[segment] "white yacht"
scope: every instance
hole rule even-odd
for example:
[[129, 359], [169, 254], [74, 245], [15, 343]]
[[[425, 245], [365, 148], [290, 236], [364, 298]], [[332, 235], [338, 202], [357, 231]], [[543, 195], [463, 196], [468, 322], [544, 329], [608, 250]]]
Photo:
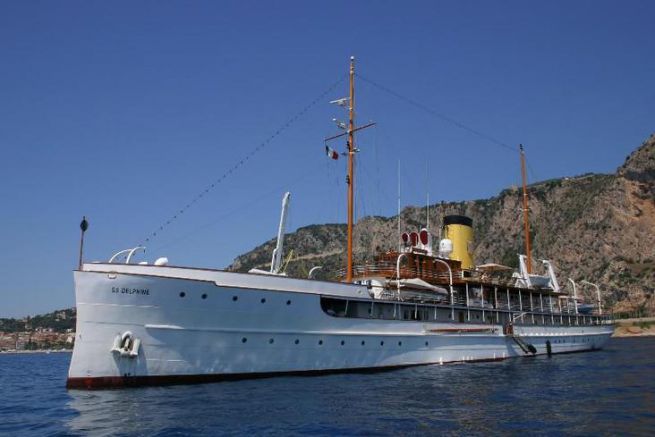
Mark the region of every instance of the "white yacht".
[[[269, 270], [252, 270], [248, 273], [174, 266], [162, 257], [151, 263], [133, 263], [138, 247], [119, 252], [105, 263], [82, 262], [74, 273], [77, 311], [76, 339], [66, 386], [85, 389], [200, 382], [291, 374], [319, 374], [332, 372], [376, 370], [418, 365], [495, 360], [534, 355], [586, 351], [601, 348], [613, 332], [611, 321], [603, 315], [600, 303], [584, 315], [578, 310], [576, 298], [561, 291], [550, 261], [543, 261], [544, 274], [534, 274], [528, 239], [525, 256], [520, 256], [520, 270], [512, 276], [511, 269], [497, 264], [475, 265], [470, 248], [473, 235], [472, 219], [458, 215], [444, 216], [442, 234], [436, 252], [427, 228], [403, 233], [398, 249], [378, 254], [375, 261], [356, 266], [352, 257], [354, 133], [363, 128], [354, 125], [354, 59], [350, 59], [350, 97], [334, 101], [348, 109], [349, 121], [344, 133], [331, 138], [346, 136], [349, 174], [348, 242], [347, 265], [338, 281], [286, 277], [281, 270], [285, 218], [289, 197], [285, 196], [276, 247]], [[527, 229], [527, 195], [524, 195], [526, 222]], [[87, 227], [83, 220], [82, 237]]]

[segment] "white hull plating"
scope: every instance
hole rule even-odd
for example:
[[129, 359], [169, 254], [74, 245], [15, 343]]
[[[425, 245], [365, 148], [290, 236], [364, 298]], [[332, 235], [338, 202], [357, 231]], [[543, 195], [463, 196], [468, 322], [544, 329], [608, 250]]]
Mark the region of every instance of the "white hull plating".
[[[68, 387], [88, 388], [137, 384], [187, 382], [290, 372], [323, 372], [467, 361], [502, 359], [526, 354], [511, 337], [504, 335], [501, 324], [480, 324], [399, 320], [333, 317], [321, 309], [321, 296], [371, 300], [365, 286], [280, 277], [183, 268], [108, 264], [86, 264], [75, 275], [77, 310], [77, 335], [69, 372]], [[518, 326], [513, 331], [536, 348], [538, 354], [546, 353], [548, 341], [553, 353], [574, 352], [601, 348], [613, 332], [611, 326]], [[117, 338], [128, 332], [141, 343], [131, 356], [111, 350]]]

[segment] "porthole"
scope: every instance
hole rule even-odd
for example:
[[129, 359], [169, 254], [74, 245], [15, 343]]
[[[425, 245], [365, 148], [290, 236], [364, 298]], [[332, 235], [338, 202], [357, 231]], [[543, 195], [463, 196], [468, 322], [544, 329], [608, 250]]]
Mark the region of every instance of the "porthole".
[[270, 343], [268, 344], [273, 344], [274, 343], [274, 339], [272, 338], [270, 338], [268, 342]]
[[318, 344], [321, 345], [323, 344], [323, 340], [319, 340]]
[[185, 297], [186, 295], [186, 293], [184, 292], [180, 292], [179, 295], [181, 298]]
[[238, 300], [238, 296], [233, 296], [232, 299], [233, 301], [237, 301]]
[[201, 297], [202, 299], [206, 299], [207, 298], [207, 294], [202, 294]]
[[398, 346], [402, 346], [402, 341], [399, 341], [398, 344]]
[[362, 347], [363, 346], [365, 345], [365, 341], [363, 339], [361, 342]]
[[290, 305], [291, 304], [291, 300], [287, 300], [286, 303], [286, 305]]
[[340, 343], [342, 346], [345, 345], [345, 341], [342, 340]]
[[299, 345], [299, 339], [296, 339], [294, 343], [297, 345], [298, 343]]
[[430, 345], [429, 344], [426, 340], [425, 345], [426, 347]]
[[260, 302], [262, 303], [262, 304], [266, 302], [266, 298], [261, 298]]
[[244, 337], [241, 339], [242, 343], [246, 343], [247, 342], [247, 338]]
[[384, 341], [381, 341], [380, 344], [380, 346], [383, 346], [384, 345]]

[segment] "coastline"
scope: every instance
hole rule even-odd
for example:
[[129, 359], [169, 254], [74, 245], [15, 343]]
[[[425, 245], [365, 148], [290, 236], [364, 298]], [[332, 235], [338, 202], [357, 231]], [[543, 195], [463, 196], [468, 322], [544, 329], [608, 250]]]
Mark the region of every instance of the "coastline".
[[647, 317], [645, 318], [641, 318], [618, 320], [615, 321], [615, 329], [612, 337], [646, 337], [655, 336], [655, 317]]

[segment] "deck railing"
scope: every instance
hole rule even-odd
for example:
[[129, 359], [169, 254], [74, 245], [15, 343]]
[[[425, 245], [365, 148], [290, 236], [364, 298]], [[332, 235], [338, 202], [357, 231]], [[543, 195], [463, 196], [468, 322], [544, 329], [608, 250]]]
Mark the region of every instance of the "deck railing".
[[[400, 266], [399, 272], [401, 277], [397, 278], [397, 266], [395, 262], [387, 261], [377, 261], [353, 266], [353, 278], [364, 277], [380, 276], [389, 278], [393, 280], [400, 279], [411, 279], [418, 278], [432, 284], [449, 285], [449, 274], [447, 270], [441, 271], [437, 271], [430, 269], [417, 268], [414, 266]], [[453, 270], [453, 283], [462, 283], [462, 270]], [[344, 278], [346, 272], [344, 268], [337, 270], [337, 277]]]
[[[568, 324], [568, 319], [572, 320], [571, 324], [603, 324], [610, 320], [606, 315], [600, 315], [597, 308], [589, 314], [576, 314], [575, 306], [570, 299], [558, 302], [559, 297], [552, 294], [540, 295], [539, 290], [525, 290], [519, 299], [515, 291], [509, 292], [509, 290], [516, 290], [515, 280], [494, 278], [490, 278], [477, 271], [455, 269], [453, 273], [453, 285], [472, 285], [469, 297], [461, 287], [453, 295], [453, 305], [460, 309], [481, 310], [490, 314], [497, 312], [528, 313], [527, 319], [531, 320], [532, 316]], [[449, 271], [437, 271], [433, 269], [425, 269], [407, 265], [398, 267], [395, 262], [384, 260], [353, 265], [353, 278], [383, 277], [391, 280], [419, 278], [431, 284], [447, 287], [449, 283]], [[423, 291], [414, 293], [403, 289], [402, 300], [412, 302], [447, 304], [444, 297], [436, 295], [430, 298]], [[486, 295], [485, 299], [473, 298], [473, 291], [479, 291], [481, 281]], [[393, 299], [398, 296], [395, 290], [388, 290], [385, 297]], [[345, 269], [339, 269], [336, 274], [341, 278], [345, 278]]]

